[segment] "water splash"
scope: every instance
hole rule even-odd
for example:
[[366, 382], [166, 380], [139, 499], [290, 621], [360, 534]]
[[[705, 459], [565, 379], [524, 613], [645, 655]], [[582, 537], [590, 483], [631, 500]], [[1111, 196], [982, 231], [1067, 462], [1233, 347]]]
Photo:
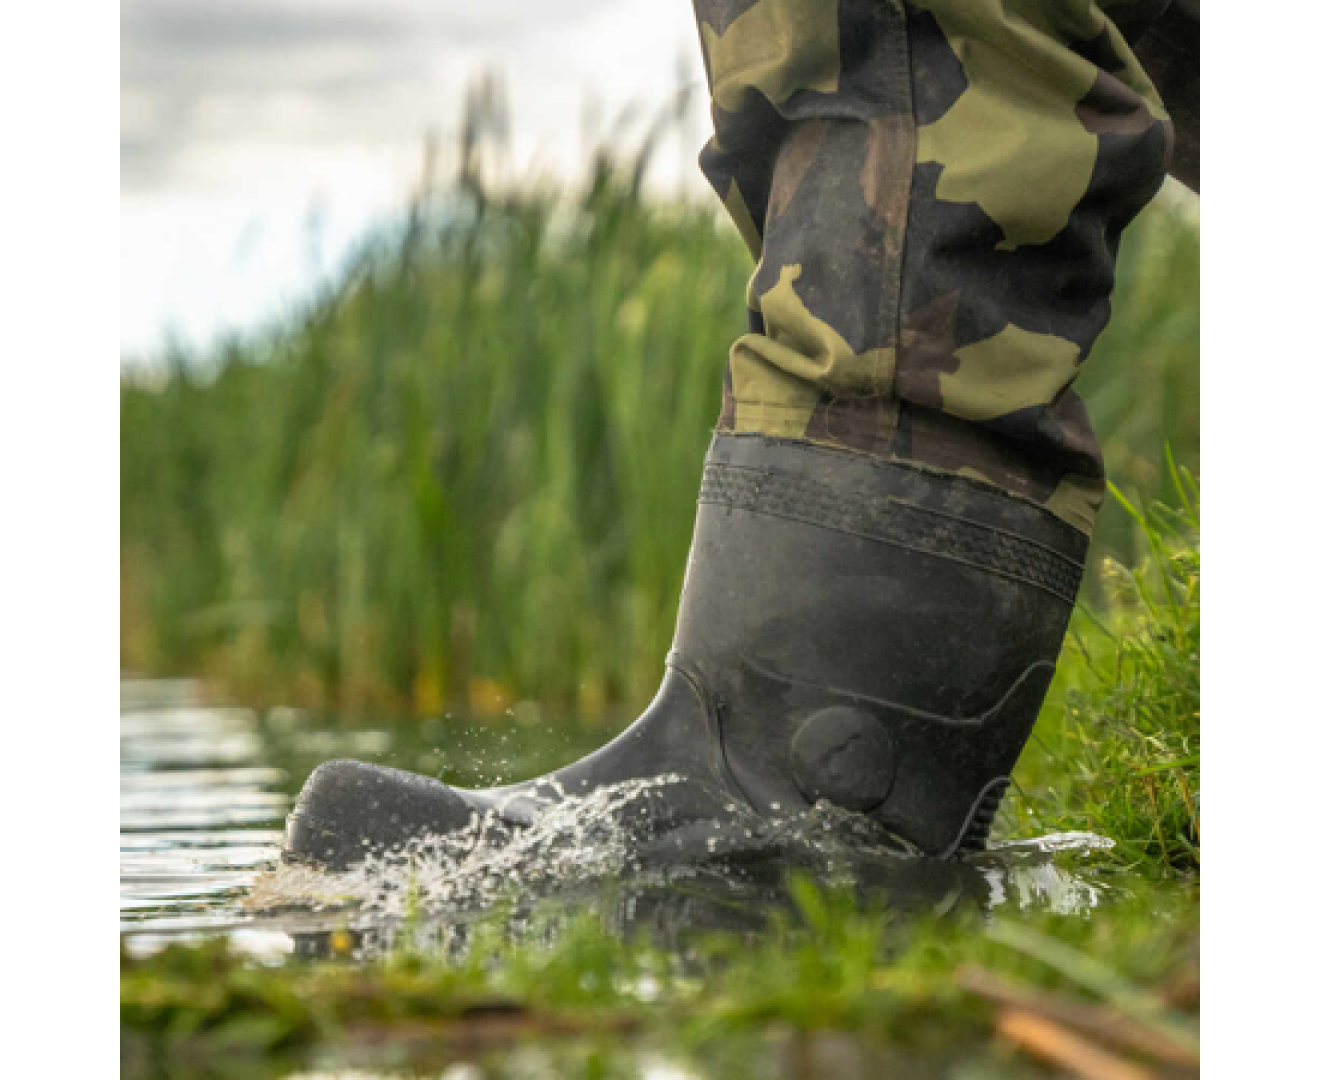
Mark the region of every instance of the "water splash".
[[691, 918], [694, 891], [701, 894], [703, 908], [740, 913], [743, 904], [789, 903], [784, 872], [791, 870], [866, 894], [881, 893], [893, 907], [937, 909], [969, 901], [987, 909], [1008, 905], [1077, 914], [1102, 901], [1103, 888], [1053, 864], [1053, 853], [1104, 850], [1111, 842], [1088, 833], [1058, 834], [995, 848], [966, 861], [944, 862], [921, 857], [869, 819], [823, 802], [805, 811], [767, 818], [731, 802], [724, 820], [661, 831], [650, 805], [681, 777], [670, 775], [601, 787], [582, 797], [564, 797], [538, 814], [529, 826], [511, 825], [492, 811], [449, 835], [421, 837], [401, 852], [369, 855], [355, 868], [335, 874], [289, 863], [258, 879], [247, 902], [254, 913], [352, 911], [355, 925], [391, 924], [414, 914], [443, 921], [477, 913], [512, 900], [524, 908], [550, 896], [590, 895], [618, 882], [628, 888], [632, 908], [654, 909], [658, 892], [683, 884], [674, 901], [689, 911], [689, 921], [710, 922], [708, 917]]
[[[124, 682], [121, 715], [121, 926], [129, 949], [149, 951], [176, 937], [224, 934], [243, 949], [276, 955], [300, 948], [310, 935], [344, 929], [361, 936], [380, 932], [381, 947], [412, 912], [434, 927], [454, 927], [493, 907], [513, 905], [515, 919], [549, 907], [592, 908], [621, 930], [641, 925], [662, 936], [689, 928], [756, 930], [772, 911], [794, 909], [784, 873], [793, 869], [821, 882], [854, 889], [861, 900], [878, 894], [888, 906], [925, 912], [963, 903], [985, 910], [1033, 908], [1084, 915], [1115, 889], [1091, 873], [1060, 869], [1056, 857], [1105, 850], [1110, 842], [1088, 833], [1064, 833], [1007, 844], [954, 864], [917, 857], [868, 819], [823, 803], [805, 811], [764, 817], [729, 803], [721, 823], [665, 830], [663, 820], [674, 775], [616, 785], [546, 808], [529, 827], [515, 827], [492, 815], [457, 833], [420, 841], [402, 855], [370, 859], [345, 875], [280, 864], [280, 827], [304, 774], [328, 753], [354, 754], [386, 739], [385, 732], [333, 731], [284, 710], [267, 716], [206, 701], [195, 683]], [[546, 763], [523, 759], [515, 767], [526, 774]], [[405, 756], [388, 762], [416, 769], [419, 762]]]
[[315, 910], [352, 906], [368, 917], [401, 918], [415, 910], [431, 913], [482, 911], [512, 892], [547, 893], [588, 882], [609, 880], [640, 867], [638, 821], [647, 802], [669, 785], [681, 781], [673, 775], [601, 787], [582, 797], [566, 797], [542, 811], [528, 827], [510, 824], [493, 811], [474, 818], [468, 826], [444, 835], [419, 837], [399, 853], [369, 853], [357, 867], [334, 874], [288, 863], [257, 882], [249, 902], [255, 911], [299, 907]]

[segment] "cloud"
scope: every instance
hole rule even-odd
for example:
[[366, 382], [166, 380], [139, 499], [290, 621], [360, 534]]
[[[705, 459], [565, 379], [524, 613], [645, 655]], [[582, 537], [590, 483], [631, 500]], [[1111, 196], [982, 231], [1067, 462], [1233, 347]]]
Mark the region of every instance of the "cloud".
[[[315, 209], [324, 228], [324, 267], [333, 266], [370, 224], [398, 211], [417, 183], [424, 133], [440, 135], [441, 177], [447, 174], [463, 95], [474, 77], [491, 70], [506, 76], [512, 131], [503, 164], [506, 176], [550, 176], [570, 184], [584, 177], [596, 138], [614, 131], [621, 114], [636, 118], [620, 139], [637, 140], [679, 87], [700, 78], [701, 60], [690, 5], [652, 0], [125, 0], [121, 9], [121, 341], [127, 352], [154, 356], [166, 328], [201, 346], [219, 332], [255, 326], [314, 286], [305, 255], [308, 213]], [[649, 181], [658, 190], [706, 190], [694, 163], [709, 128], [696, 107], [692, 127], [674, 133], [653, 159]]]
[[552, 25], [560, 25], [607, 6], [607, 0], [541, 0], [533, 5], [525, 0], [483, 0], [478, 5], [466, 0], [186, 0], [129, 0], [124, 9], [123, 28], [125, 35], [152, 47], [221, 51], [297, 47], [328, 42], [378, 43], [434, 32], [459, 40], [507, 41], [510, 35]]
[[453, 73], [527, 47], [539, 35], [555, 34], [609, 8], [609, 0], [284, 0], [125, 0], [121, 18], [121, 188], [140, 191], [168, 185], [189, 169], [205, 168], [206, 158], [242, 147], [381, 143], [413, 137], [440, 110], [453, 113]]

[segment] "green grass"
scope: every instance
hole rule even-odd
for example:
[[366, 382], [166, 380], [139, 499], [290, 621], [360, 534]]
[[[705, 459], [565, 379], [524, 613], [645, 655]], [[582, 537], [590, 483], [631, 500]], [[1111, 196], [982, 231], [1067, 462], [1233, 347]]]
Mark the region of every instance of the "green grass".
[[[1174, 984], [1197, 978], [1195, 897], [1166, 900], [1162, 918], [1152, 919], [1149, 898], [1139, 897], [1098, 910], [1089, 918], [1057, 917], [986, 922], [966, 912], [912, 920], [798, 880], [795, 903], [763, 935], [693, 934], [680, 957], [639, 937], [620, 937], [590, 912], [549, 919], [532, 934], [515, 936], [489, 921], [464, 952], [448, 955], [397, 950], [381, 960], [294, 960], [273, 968], [245, 960], [222, 941], [176, 946], [144, 958], [123, 957], [121, 968], [121, 1023], [126, 1061], [183, 1064], [205, 1060], [214, 1072], [251, 1075], [256, 1063], [292, 1053], [398, 1040], [464, 1047], [485, 1043], [508, 1049], [533, 1038], [542, 1049], [567, 1040], [663, 1046], [667, 1057], [713, 1076], [757, 1074], [711, 1064], [771, 1035], [848, 1037], [866, 1053], [897, 1052], [916, 1060], [982, 1060], [1000, 1053], [993, 1039], [1002, 1010], [976, 988], [986, 981], [1070, 1011], [1102, 1010], [1193, 1058], [1197, 1053], [1195, 1008], [1169, 1001]], [[1043, 1075], [1019, 1058], [1012, 1075]], [[546, 1075], [590, 1075], [574, 1070]]]
[[1114, 861], [1147, 872], [1186, 872], [1200, 869], [1200, 590], [1199, 493], [1191, 475], [1169, 464], [1168, 481], [1180, 500], [1174, 509], [1158, 503], [1142, 511], [1115, 489], [1111, 500], [1124, 509], [1141, 533], [1150, 556], [1134, 572], [1109, 559], [1101, 566], [1101, 584], [1109, 601], [1102, 615], [1084, 606], [1077, 612], [1048, 704], [1016, 775], [1018, 797], [1009, 802], [1000, 828], [1009, 835], [1041, 830], [1089, 829], [1115, 840]]
[[[196, 355], [175, 349], [153, 373], [126, 375], [121, 396], [122, 663], [134, 672], [205, 676], [247, 701], [438, 712], [443, 704], [493, 712], [526, 698], [589, 714], [644, 702], [652, 691], [672, 633], [703, 456], [716, 417], [724, 356], [744, 325], [743, 294], [751, 263], [713, 201], [662, 203], [643, 197], [639, 166], [602, 153], [587, 192], [573, 198], [547, 187], [489, 188], [469, 161], [455, 187], [419, 199], [405, 228], [380, 228], [331, 288], [275, 326]], [[1197, 223], [1176, 200], [1161, 198], [1127, 234], [1113, 319], [1082, 379], [1118, 487], [1141, 499], [1174, 499], [1161, 465], [1164, 444], [1194, 473], [1197, 465]], [[1146, 551], [1142, 534], [1111, 503], [1097, 528], [1097, 550], [1130, 563]]]

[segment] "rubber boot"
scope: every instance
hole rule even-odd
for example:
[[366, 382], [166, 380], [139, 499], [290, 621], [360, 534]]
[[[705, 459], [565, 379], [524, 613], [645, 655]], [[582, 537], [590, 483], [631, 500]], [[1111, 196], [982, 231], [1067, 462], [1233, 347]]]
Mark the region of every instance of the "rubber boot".
[[525, 825], [550, 803], [628, 780], [671, 775], [644, 804], [650, 836], [715, 829], [734, 810], [772, 817], [791, 815], [824, 800], [867, 817], [904, 845], [940, 859], [984, 847], [997, 806], [1046, 693], [1083, 571], [1087, 537], [1038, 507], [973, 480], [793, 441], [721, 433], [708, 453], [675, 637], [659, 692], [641, 718], [603, 749], [546, 777], [484, 792], [458, 789], [429, 778], [353, 761], [327, 762], [310, 777], [288, 822], [288, 854], [338, 869], [427, 833], [449, 833], [488, 811]]

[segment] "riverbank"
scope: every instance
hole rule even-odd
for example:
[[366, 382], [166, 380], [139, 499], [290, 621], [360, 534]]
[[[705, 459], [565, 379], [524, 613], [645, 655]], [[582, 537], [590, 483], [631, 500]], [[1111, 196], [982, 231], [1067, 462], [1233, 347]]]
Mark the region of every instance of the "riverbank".
[[[992, 853], [989, 867], [933, 879], [916, 866], [885, 873], [884, 889], [866, 888], [855, 871], [730, 890], [718, 878], [716, 926], [695, 914], [712, 897], [699, 866], [643, 889], [609, 873], [562, 896], [539, 895], [501, 863], [508, 885], [492, 908], [457, 919], [430, 906], [435, 893], [404, 876], [402, 921], [362, 923], [352, 907], [323, 909], [314, 928], [294, 933], [293, 955], [246, 954], [238, 937], [123, 951], [120, 965], [125, 1075], [277, 1077], [326, 1062], [380, 1076], [464, 1066], [472, 1076], [641, 1076], [662, 1066], [683, 1077], [849, 1076], [886, 1067], [906, 1076], [1191, 1076], [1199, 1055], [1199, 542], [1195, 486], [1182, 474], [1180, 505], [1131, 511], [1152, 555], [1134, 572], [1112, 564], [1103, 569], [1104, 613], [1078, 615], [1047, 706], [995, 829], [998, 844], [1085, 829], [1113, 843], [1031, 856], [1035, 865], [1069, 875], [1088, 899], [1081, 905], [1046, 895], [1050, 874], [1014, 880], [1012, 847]], [[470, 738], [494, 745], [500, 734], [478, 721]], [[913, 870], [924, 883], [921, 897], [911, 891]]]

